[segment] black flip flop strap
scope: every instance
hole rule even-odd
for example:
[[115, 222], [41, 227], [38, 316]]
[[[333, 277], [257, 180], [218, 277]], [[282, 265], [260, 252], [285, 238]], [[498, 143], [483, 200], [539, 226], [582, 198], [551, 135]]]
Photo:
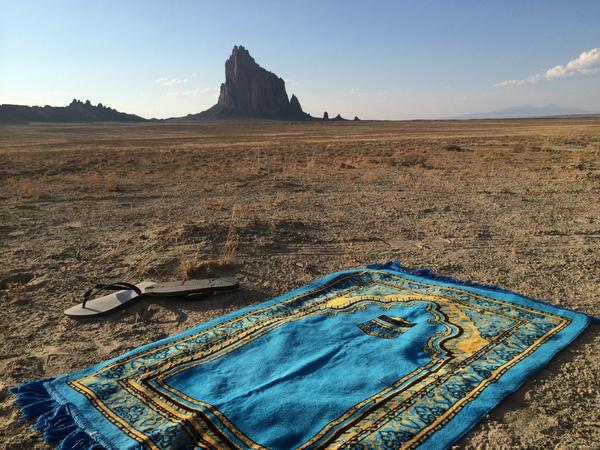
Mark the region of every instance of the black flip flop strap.
[[83, 301], [82, 308], [84, 308], [87, 302], [93, 295], [97, 294], [102, 291], [111, 291], [130, 290], [134, 291], [137, 295], [142, 295], [142, 291], [136, 286], [132, 284], [125, 282], [114, 282], [116, 283], [104, 284], [98, 284], [86, 291], [83, 296]]

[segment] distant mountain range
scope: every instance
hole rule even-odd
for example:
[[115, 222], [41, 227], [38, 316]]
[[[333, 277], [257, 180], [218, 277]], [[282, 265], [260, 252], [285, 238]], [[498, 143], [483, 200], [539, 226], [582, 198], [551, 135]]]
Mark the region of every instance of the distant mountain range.
[[57, 122], [144, 122], [146, 119], [136, 115], [120, 112], [112, 108], [104, 106], [100, 103], [97, 105], [92, 105], [89, 100], [85, 102], [74, 99], [68, 106], [60, 107], [47, 106], [42, 107], [38, 106], [29, 106], [5, 104], [0, 105], [0, 123]]
[[550, 117], [555, 116], [582, 115], [595, 115], [596, 113], [575, 108], [565, 108], [554, 104], [550, 104], [545, 106], [519, 106], [487, 112], [470, 114], [453, 117], [450, 119], [493, 119], [516, 118]]
[[[304, 112], [297, 97], [293, 95], [288, 99], [284, 80], [259, 66], [243, 46], [235, 46], [225, 65], [226, 80], [221, 86], [220, 94], [217, 104], [205, 111], [181, 117], [166, 119], [148, 119], [152, 121], [221, 121], [225, 120], [256, 119], [306, 121], [341, 121], [346, 120], [339, 115], [331, 119], [326, 111], [321, 119]], [[120, 122], [127, 123], [144, 122], [149, 120], [140, 116], [121, 112], [101, 104], [94, 105], [88, 100], [84, 102], [75, 99], [68, 105], [63, 107], [43, 106], [45, 107], [4, 104], [0, 105], [0, 123], [15, 123], [44, 122], [49, 123]], [[487, 112], [463, 115], [447, 118], [456, 120], [475, 119], [499, 119], [548, 117], [582, 115], [600, 115], [600, 114], [575, 108], [567, 108], [552, 104], [544, 106], [520, 106]]]

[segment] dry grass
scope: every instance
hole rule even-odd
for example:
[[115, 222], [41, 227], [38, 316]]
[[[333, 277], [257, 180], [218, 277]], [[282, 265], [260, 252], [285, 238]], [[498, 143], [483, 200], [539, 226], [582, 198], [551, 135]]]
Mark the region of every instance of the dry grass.
[[407, 167], [415, 167], [430, 168], [427, 157], [420, 152], [410, 151], [411, 152], [404, 153], [404, 152], [397, 154], [397, 159], [400, 166]]
[[238, 267], [236, 259], [230, 256], [222, 256], [216, 259], [203, 260], [199, 259], [183, 257], [173, 271], [173, 278], [180, 280], [194, 279], [213, 276], [222, 276], [229, 272], [235, 271]]
[[221, 250], [220, 259], [227, 261], [233, 261], [237, 253], [239, 238], [236, 228], [240, 223], [242, 212], [241, 206], [239, 204], [235, 204], [231, 210], [231, 213], [229, 219], [229, 226], [226, 238]]
[[113, 173], [106, 174], [100, 173], [95, 173], [87, 174], [81, 173], [79, 174], [70, 174], [59, 176], [55, 176], [53, 181], [56, 183], [64, 183], [71, 186], [75, 189], [84, 191], [85, 192], [124, 192], [124, 187], [117, 174]]
[[334, 222], [343, 222], [346, 220], [347, 216], [346, 212], [345, 212], [341, 210], [338, 210], [333, 212], [331, 217]]
[[368, 171], [364, 172], [361, 178], [364, 183], [374, 183], [379, 179], [378, 174], [373, 171]]
[[32, 182], [29, 178], [12, 178], [5, 182], [5, 188], [9, 193], [12, 191], [16, 197], [21, 198], [36, 199], [40, 200], [49, 198], [50, 196], [48, 192]]

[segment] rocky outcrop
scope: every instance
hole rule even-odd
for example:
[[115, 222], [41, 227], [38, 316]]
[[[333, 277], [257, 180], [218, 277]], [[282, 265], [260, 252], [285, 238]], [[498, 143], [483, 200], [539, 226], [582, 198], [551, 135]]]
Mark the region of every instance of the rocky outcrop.
[[305, 114], [303, 111], [299, 101], [297, 97], [293, 94], [291, 98], [290, 97], [289, 111], [290, 115], [295, 116], [300, 116]]
[[86, 122], [142, 122], [147, 120], [137, 115], [123, 113], [111, 108], [104, 106], [100, 103], [94, 107], [88, 99], [85, 103], [79, 100], [74, 99], [68, 106], [60, 107], [55, 107], [47, 105], [43, 107], [4, 104], [0, 106], [0, 123], [54, 122], [52, 123], [65, 122], [71, 122], [75, 123]]
[[225, 65], [225, 82], [221, 84], [219, 98], [217, 104], [205, 111], [191, 117], [209, 119], [242, 118], [304, 120], [312, 119], [309, 115], [303, 112], [299, 101], [295, 95], [288, 99], [284, 80], [273, 73], [259, 66], [244, 46], [235, 46]]
[[[304, 112], [298, 98], [294, 95], [288, 98], [284, 80], [273, 73], [261, 67], [243, 46], [234, 46], [232, 53], [225, 63], [225, 82], [221, 84], [218, 102], [212, 108], [197, 114], [189, 114], [184, 117], [165, 119], [167, 121], [218, 120], [235, 119], [255, 119], [315, 121], [344, 120], [339, 115], [330, 120], [326, 111], [322, 119], [313, 117]], [[73, 100], [68, 106], [60, 107], [44, 106], [0, 105], [0, 123], [47, 122], [142, 122], [147, 120], [137, 115], [123, 113], [100, 104], [94, 105], [89, 101]], [[154, 121], [159, 119], [149, 119]]]

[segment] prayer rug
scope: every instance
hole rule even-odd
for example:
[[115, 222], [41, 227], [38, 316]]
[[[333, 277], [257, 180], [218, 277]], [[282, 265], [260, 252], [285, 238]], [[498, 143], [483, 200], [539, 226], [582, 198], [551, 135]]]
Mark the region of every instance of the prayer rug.
[[222, 316], [174, 336], [141, 347], [119, 357], [64, 376], [26, 383], [13, 389], [23, 413], [49, 441], [64, 449], [160, 449], [225, 448], [312, 449], [320, 448], [393, 449], [406, 448], [437, 449], [447, 448], [582, 332], [592, 320], [588, 316], [493, 287], [461, 282], [423, 270], [410, 272], [393, 263], [334, 273], [275, 299]]

